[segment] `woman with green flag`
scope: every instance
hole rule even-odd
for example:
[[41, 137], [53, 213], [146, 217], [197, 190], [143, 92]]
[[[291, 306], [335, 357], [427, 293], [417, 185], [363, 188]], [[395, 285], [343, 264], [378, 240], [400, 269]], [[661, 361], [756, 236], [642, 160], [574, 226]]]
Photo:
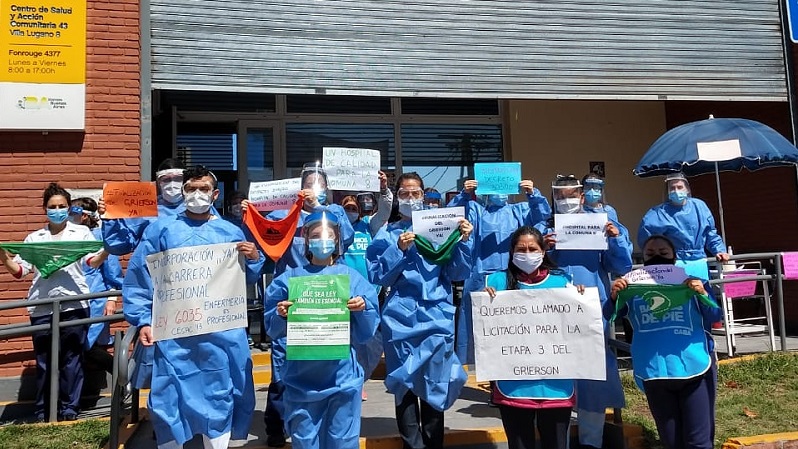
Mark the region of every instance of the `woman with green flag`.
[[[71, 195], [57, 183], [51, 183], [45, 190], [43, 196], [43, 207], [48, 219], [47, 226], [28, 235], [22, 244], [0, 244], [0, 260], [11, 275], [19, 279], [33, 272], [33, 281], [27, 295], [27, 300], [32, 300], [88, 294], [90, 290], [82, 267], [84, 262], [93, 268], [99, 267], [108, 255], [104, 251], [90, 254], [102, 248], [102, 243], [97, 241], [87, 227], [67, 221]], [[72, 326], [61, 329], [59, 337], [61, 350], [58, 367], [48, 367], [52, 335], [49, 330], [36, 332], [32, 335], [34, 351], [36, 358], [36, 381], [37, 389], [35, 412], [37, 420], [44, 421], [49, 394], [58, 394], [58, 418], [68, 421], [75, 421], [79, 412], [79, 400], [84, 378], [83, 371], [83, 348], [87, 332], [87, 326]], [[88, 301], [65, 301], [60, 304], [60, 321], [65, 322], [89, 317]], [[44, 304], [28, 308], [32, 325], [52, 323], [52, 305]], [[46, 388], [49, 369], [59, 369], [59, 392], [49, 392]], [[9, 251], [17, 254], [14, 258], [10, 258]]]
[[[667, 449], [686, 448], [712, 448], [714, 440], [717, 369], [711, 325], [720, 319], [721, 311], [709, 296], [710, 287], [697, 278], [687, 278], [682, 285], [635, 285], [620, 277], [612, 284], [611, 296], [616, 316], [628, 315], [634, 329], [631, 351], [635, 380], [639, 388], [645, 393], [661, 439]], [[644, 265], [674, 265], [676, 261], [674, 245], [665, 236], [651, 236], [643, 244]], [[605, 315], [613, 313], [605, 306]]]
[[396, 195], [401, 219], [380, 230], [367, 250], [370, 282], [391, 288], [382, 310], [382, 325], [386, 370], [386, 387], [395, 397], [397, 423], [405, 448], [442, 448], [444, 433], [444, 411], [454, 403], [466, 381], [466, 375], [454, 350], [454, 318], [455, 308], [452, 302], [452, 281], [466, 280], [471, 270], [471, 223], [463, 219], [448, 241], [436, 249], [414, 233], [411, 220], [413, 211], [423, 210], [424, 185], [417, 173], [405, 173], [398, 178]]

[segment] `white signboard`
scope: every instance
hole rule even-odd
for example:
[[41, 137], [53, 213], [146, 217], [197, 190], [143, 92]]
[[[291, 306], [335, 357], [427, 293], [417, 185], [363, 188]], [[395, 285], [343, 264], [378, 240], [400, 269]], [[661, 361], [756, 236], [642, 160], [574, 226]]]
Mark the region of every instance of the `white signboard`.
[[102, 198], [103, 194], [103, 188], [98, 188], [96, 189], [65, 189], [69, 192], [72, 199], [73, 200], [80, 198], [91, 198], [98, 202]]
[[260, 182], [252, 182], [249, 189], [248, 200], [260, 211], [270, 211], [284, 209], [290, 209], [292, 205], [296, 202], [298, 193], [301, 189], [301, 178], [291, 178], [279, 180]]
[[246, 284], [243, 257], [236, 248], [236, 243], [219, 244], [177, 248], [146, 256], [153, 287], [152, 331], [155, 341], [207, 334], [247, 326]]
[[460, 219], [464, 218], [465, 212], [464, 207], [460, 206], [459, 207], [443, 208], [414, 211], [412, 214], [413, 233], [422, 236], [431, 242], [435, 248], [445, 242], [454, 230], [458, 228]]
[[324, 147], [322, 165], [327, 174], [328, 180], [328, 188], [332, 190], [363, 191], [380, 192], [380, 185], [378, 172], [380, 168], [380, 150], [352, 148]]
[[629, 283], [640, 284], [681, 284], [688, 278], [684, 268], [676, 265], [650, 265], [632, 271], [623, 276]]
[[500, 380], [583, 379], [605, 380], [605, 346], [600, 298], [597, 288], [586, 288], [583, 296], [573, 285], [564, 288], [497, 291], [494, 300], [485, 292], [472, 292], [472, 309], [477, 381]]
[[607, 213], [577, 213], [573, 214], [555, 214], [556, 249], [561, 250], [605, 250], [608, 248], [607, 239], [605, 235], [605, 228], [608, 221]]
[[739, 140], [737, 139], [732, 139], [732, 140], [709, 142], [696, 142], [698, 159], [701, 160], [713, 162], [717, 162], [730, 160], [742, 157], [742, 153]]

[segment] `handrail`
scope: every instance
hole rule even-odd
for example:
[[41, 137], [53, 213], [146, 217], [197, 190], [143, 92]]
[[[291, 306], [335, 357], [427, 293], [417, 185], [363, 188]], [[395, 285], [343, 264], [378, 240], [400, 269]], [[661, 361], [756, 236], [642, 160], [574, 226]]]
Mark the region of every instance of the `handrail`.
[[121, 296], [122, 292], [118, 290], [109, 290], [109, 291], [94, 293], [65, 296], [51, 297], [33, 300], [20, 300], [0, 303], [0, 311], [9, 310], [19, 308], [26, 308], [31, 306], [47, 304], [52, 304], [64, 302], [72, 302], [116, 296]]
[[123, 338], [119, 352], [114, 354], [115, 361], [113, 362], [118, 366], [119, 372], [118, 381], [118, 385], [125, 387], [129, 382], [129, 357], [130, 347], [137, 337], [138, 335], [138, 328], [134, 326], [129, 326], [125, 332], [124, 338]]

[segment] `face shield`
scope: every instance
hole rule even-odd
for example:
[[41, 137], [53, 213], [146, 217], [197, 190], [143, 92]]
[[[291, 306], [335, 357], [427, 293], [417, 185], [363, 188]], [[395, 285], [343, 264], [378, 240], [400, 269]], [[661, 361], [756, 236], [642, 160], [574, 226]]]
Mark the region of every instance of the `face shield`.
[[79, 224], [77, 225], [83, 224], [83, 220], [84, 210], [81, 206], [70, 206], [68, 213], [68, 220], [74, 224]]
[[682, 205], [690, 195], [690, 187], [689, 182], [685, 176], [681, 173], [676, 173], [678, 174], [668, 175], [665, 179], [665, 196], [669, 202], [675, 205]]
[[340, 255], [342, 252], [340, 245], [339, 228], [338, 218], [333, 214], [325, 210], [326, 211], [314, 212], [306, 217], [303, 227], [303, 234], [305, 238], [306, 248], [306, 254], [309, 260], [313, 258], [324, 260], [330, 257]]
[[373, 193], [361, 193], [356, 196], [356, 200], [358, 204], [363, 216], [369, 215], [373, 215], [376, 211], [377, 207], [377, 202]]
[[356, 197], [352, 195], [348, 195], [341, 200], [341, 206], [344, 210], [351, 224], [355, 224], [359, 220], [361, 216], [361, 209]]
[[328, 185], [326, 173], [317, 160], [317, 162], [311, 163], [304, 164], [301, 175], [302, 189], [311, 189], [315, 194], [319, 203], [323, 205], [327, 203], [328, 193]]
[[167, 202], [171, 204], [179, 203], [182, 199], [183, 173], [183, 169], [172, 168], [156, 172], [156, 179], [159, 190], [163, 199]]
[[507, 204], [509, 196], [506, 194], [492, 194], [488, 195], [484, 195], [483, 202], [486, 207], [502, 207]]
[[604, 181], [597, 178], [588, 178], [583, 181], [584, 199], [584, 204], [589, 207], [599, 207], [605, 203], [604, 190]]
[[425, 192], [424, 197], [424, 206], [429, 209], [436, 208], [441, 208], [441, 201], [442, 197], [440, 193], [433, 191], [428, 191], [430, 192]]
[[552, 192], [553, 202], [555, 209], [555, 213], [560, 214], [569, 214], [581, 212], [582, 208], [582, 184], [576, 179], [571, 180], [569, 179], [567, 183], [563, 182], [555, 182], [552, 186]]

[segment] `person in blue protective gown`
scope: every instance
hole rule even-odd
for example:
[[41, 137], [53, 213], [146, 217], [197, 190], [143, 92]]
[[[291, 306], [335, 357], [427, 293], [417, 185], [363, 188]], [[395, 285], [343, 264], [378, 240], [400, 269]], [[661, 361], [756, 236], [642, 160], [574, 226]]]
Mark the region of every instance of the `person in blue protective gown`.
[[[341, 258], [342, 263], [357, 270], [366, 280], [368, 275], [366, 259], [366, 250], [371, 243], [374, 235], [385, 225], [390, 214], [393, 201], [393, 195], [387, 187], [387, 177], [380, 171], [381, 187], [381, 193], [376, 211], [374, 209], [374, 195], [370, 193], [365, 193], [343, 197], [341, 203], [354, 230], [354, 241]], [[358, 360], [365, 372], [365, 378], [368, 380], [381, 359], [383, 350], [381, 334], [378, 329], [373, 338], [362, 344], [355, 343], [355, 348]], [[362, 398], [367, 401], [367, 395], [364, 388]], [[380, 290], [380, 286], [374, 286], [376, 293]]]
[[[327, 177], [323, 168], [317, 163], [306, 164], [301, 174], [301, 186], [304, 196], [304, 203], [297, 226], [297, 231], [289, 248], [286, 252], [275, 264], [274, 277], [278, 276], [290, 268], [300, 268], [308, 263], [305, 248], [305, 241], [302, 235], [302, 227], [307, 216], [315, 211], [326, 210], [336, 215], [339, 221], [339, 226], [342, 251], [346, 251], [353, 242], [354, 236], [354, 231], [342, 207], [335, 204], [327, 204], [329, 196]], [[267, 444], [272, 447], [281, 447], [285, 445], [284, 426], [281, 409], [282, 405], [281, 401], [283, 389], [280, 375], [285, 356], [285, 342], [283, 338], [271, 341], [271, 365], [272, 378], [269, 386], [264, 419], [267, 436]], [[273, 220], [280, 220], [287, 216], [287, 210], [278, 210], [268, 213], [267, 218]], [[241, 203], [246, 209], [246, 204]]]
[[[536, 437], [535, 428], [537, 428], [542, 449], [566, 449], [568, 445], [568, 433], [572, 408], [575, 402], [575, 384], [573, 380], [496, 380], [492, 389], [492, 402], [498, 406], [506, 435], [509, 449], [535, 449]], [[571, 278], [554, 264], [546, 252], [543, 236], [537, 229], [523, 225], [510, 236], [510, 261], [505, 271], [499, 271], [488, 276], [485, 291], [494, 299], [497, 291], [525, 289], [540, 289], [563, 288], [571, 284]], [[576, 288], [583, 293], [585, 288], [581, 285]]]
[[[632, 265], [632, 245], [625, 227], [609, 218], [605, 230], [608, 246], [607, 250], [561, 250], [556, 248], [556, 237], [553, 220], [544, 235], [550, 250], [550, 256], [558, 266], [572, 276], [574, 283], [590, 287], [597, 287], [602, 305], [608, 302], [612, 276], [628, 273]], [[622, 408], [624, 404], [624, 397], [617, 366], [617, 361], [613, 351], [607, 348], [606, 353], [606, 370], [607, 376], [605, 381], [585, 380], [577, 380], [577, 404], [579, 439], [581, 445], [598, 448], [602, 447], [605, 416], [605, 408]], [[584, 197], [581, 183], [576, 177], [570, 176], [559, 176], [552, 185], [552, 193], [555, 214], [568, 214], [585, 213], [583, 207]], [[610, 330], [609, 323], [605, 318], [604, 323], [605, 338], [609, 340]]]
[[584, 211], [590, 213], [607, 213], [609, 219], [617, 223], [619, 220], [617, 212], [611, 205], [607, 204], [605, 196], [605, 182], [603, 178], [594, 173], [586, 174], [582, 179], [584, 201], [582, 205]]
[[247, 283], [256, 281], [265, 259], [253, 243], [244, 241], [243, 231], [212, 212], [211, 204], [219, 195], [214, 175], [202, 166], [183, 171], [185, 182], [183, 189], [186, 210], [172, 217], [159, 220], [147, 227], [141, 242], [132, 256], [123, 285], [124, 314], [127, 321], [139, 329], [141, 345], [154, 347], [152, 382], [148, 405], [159, 449], [171, 449], [180, 448], [195, 435], [202, 434], [205, 448], [226, 448], [230, 439], [246, 439], [255, 405], [252, 365], [245, 329], [241, 328], [207, 334], [153, 342], [152, 325], [153, 286], [146, 260], [147, 256], [170, 249], [231, 242], [237, 242], [236, 248], [245, 258]]
[[[661, 440], [667, 449], [690, 448], [710, 449], [714, 447], [717, 370], [711, 326], [720, 319], [721, 310], [701, 302], [695, 296], [686, 303], [675, 307], [659, 320], [654, 317], [647, 302], [642, 297], [635, 297], [619, 310], [618, 316], [628, 315], [635, 331], [631, 352], [636, 383], [645, 394]], [[676, 252], [674, 246], [667, 238], [660, 236], [651, 236], [643, 243], [643, 253], [644, 265], [673, 265], [676, 261]], [[698, 295], [711, 295], [709, 285], [696, 278], [689, 278], [684, 282]], [[622, 278], [616, 280], [612, 287], [611, 296], [614, 303], [619, 292], [629, 287], [628, 282]]]
[[423, 180], [415, 173], [405, 173], [398, 178], [396, 192], [401, 219], [378, 232], [367, 251], [368, 268], [371, 282], [391, 289], [382, 308], [381, 330], [383, 335], [386, 371], [385, 387], [395, 396], [397, 423], [405, 448], [443, 448], [444, 411], [454, 403], [466, 381], [466, 374], [454, 351], [454, 306], [452, 302], [452, 281], [463, 280], [471, 273], [471, 234], [474, 227], [464, 218], [460, 223], [461, 240], [453, 247], [450, 260], [441, 265], [429, 262], [419, 252], [414, 243], [415, 237], [411, 220], [413, 211], [423, 209]]
[[304, 220], [307, 259], [311, 262], [302, 267], [289, 268], [269, 285], [266, 291], [267, 300], [264, 315], [272, 339], [284, 339], [287, 334], [287, 311], [293, 304], [289, 299], [289, 280], [299, 277], [323, 275], [349, 275], [349, 298], [346, 306], [350, 312], [350, 349], [348, 357], [338, 360], [286, 360], [281, 369], [281, 378], [285, 389], [283, 395], [285, 427], [291, 438], [291, 446], [296, 449], [315, 449], [330, 448], [355, 449], [359, 447], [361, 412], [361, 400], [360, 395], [364, 380], [364, 372], [356, 357], [354, 343], [366, 343], [374, 336], [379, 320], [379, 310], [376, 289], [354, 269], [339, 262], [339, 228], [337, 216], [329, 212], [324, 211], [311, 214]]
[[[182, 189], [183, 182], [182, 173], [184, 168], [182, 163], [176, 159], [166, 159], [159, 166], [156, 172], [156, 181], [159, 193], [158, 198], [158, 217], [152, 217], [117, 219], [104, 219], [102, 229], [102, 235], [105, 248], [110, 254], [120, 256], [133, 252], [141, 240], [146, 227], [158, 218], [173, 216], [184, 211]], [[99, 205], [99, 212], [101, 216], [105, 211], [105, 204], [101, 198]]]
[[[84, 356], [87, 362], [91, 362], [109, 373], [113, 373], [113, 356], [106, 350], [112, 343], [108, 322], [91, 324], [88, 330]], [[105, 262], [98, 268], [84, 267], [86, 277], [91, 293], [96, 293], [122, 289], [123, 275], [122, 268], [117, 256], [109, 255]], [[87, 226], [98, 241], [102, 239], [97, 202], [91, 198], [78, 198], [73, 200], [69, 212], [69, 220], [76, 224]], [[91, 318], [116, 314], [116, 297], [103, 297], [89, 300]]]
[[651, 235], [661, 235], [667, 237], [673, 244], [676, 250], [677, 265], [684, 266], [688, 273], [704, 280], [709, 280], [708, 268], [705, 259], [708, 253], [719, 261], [728, 261], [729, 257], [724, 242], [717, 232], [714, 217], [705, 202], [691, 196], [689, 183], [682, 173], [666, 176], [665, 182], [667, 197], [666, 201], [648, 210], [641, 221], [638, 231], [638, 245], [641, 246]]
[[506, 268], [509, 260], [509, 243], [510, 235], [521, 226], [533, 226], [543, 231], [551, 214], [550, 207], [546, 199], [534, 185], [531, 180], [520, 181], [519, 188], [526, 196], [526, 201], [510, 204], [507, 195], [485, 195], [485, 206], [472, 199], [472, 194], [478, 189], [478, 182], [474, 180], [466, 180], [462, 191], [450, 201], [447, 207], [466, 206], [466, 218], [474, 225], [473, 262], [473, 271], [464, 284], [462, 300], [458, 312], [456, 335], [456, 353], [463, 363], [474, 364], [474, 356], [471, 307], [471, 291], [481, 291], [485, 286], [485, 280], [488, 275]]

